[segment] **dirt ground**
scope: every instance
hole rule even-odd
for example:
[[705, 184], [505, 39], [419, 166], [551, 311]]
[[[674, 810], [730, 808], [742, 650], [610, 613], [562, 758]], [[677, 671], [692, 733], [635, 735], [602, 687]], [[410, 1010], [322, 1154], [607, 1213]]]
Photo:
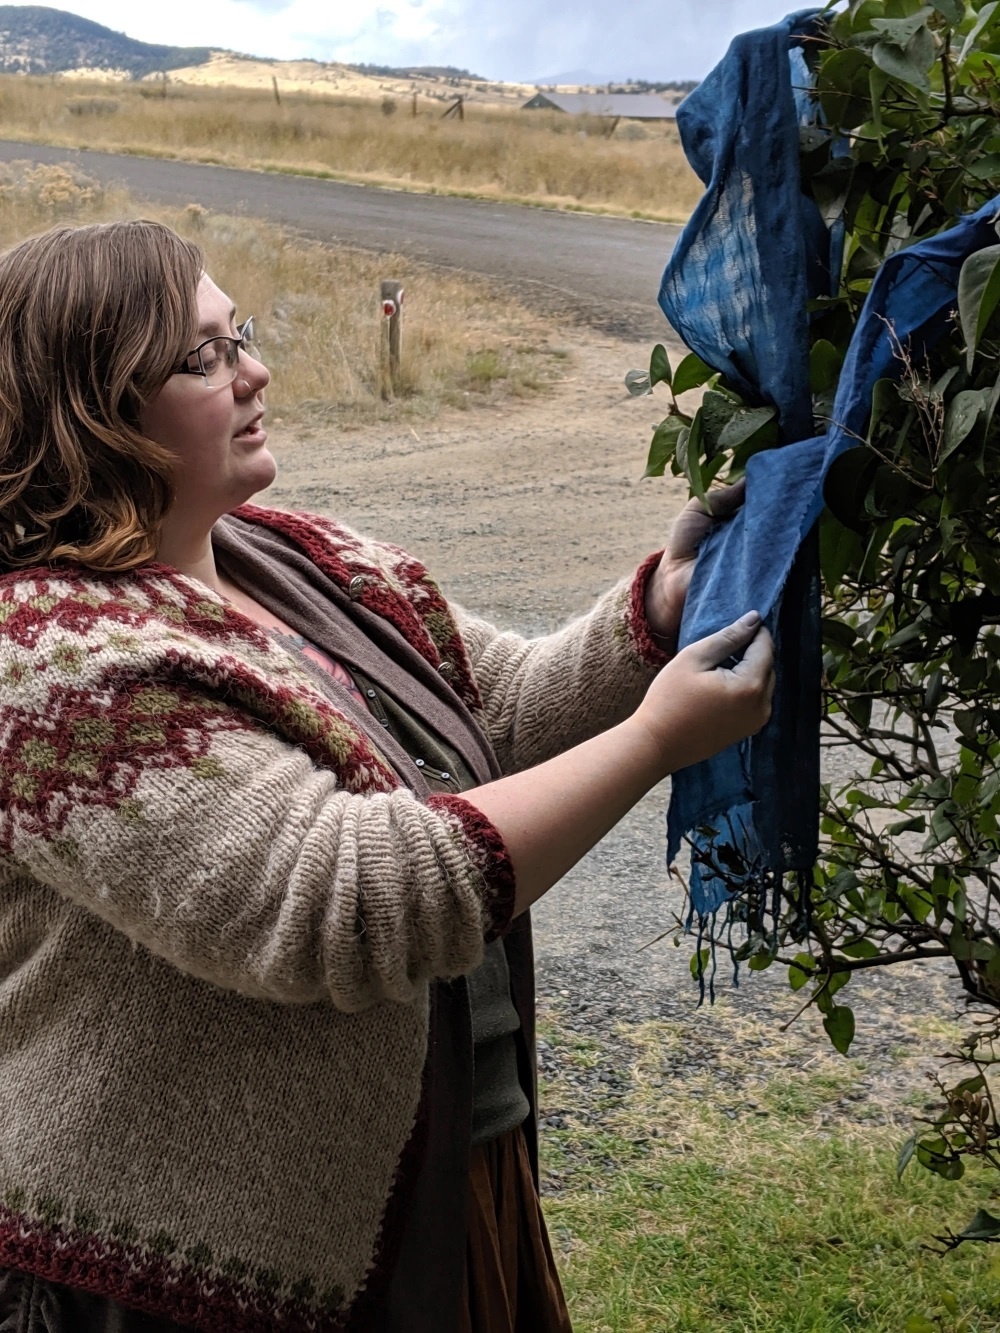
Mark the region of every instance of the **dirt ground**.
[[651, 425], [666, 411], [658, 399], [629, 399], [622, 382], [627, 369], [648, 363], [649, 344], [621, 342], [568, 328], [563, 345], [573, 353], [563, 376], [546, 396], [444, 413], [436, 422], [358, 427], [332, 439], [324, 435], [292, 439], [279, 428], [271, 437], [281, 474], [268, 496], [283, 507], [308, 507], [333, 514], [364, 531], [401, 544], [424, 560], [452, 598], [508, 627], [532, 633], [554, 627], [571, 613], [585, 609], [593, 598], [662, 543], [674, 513], [687, 497], [684, 487], [673, 478], [641, 480]]
[[[366, 532], [401, 544], [427, 562], [451, 598], [507, 627], [531, 634], [547, 631], [589, 606], [595, 597], [662, 543], [673, 516], [686, 499], [686, 487], [675, 479], [641, 480], [651, 427], [665, 412], [661, 399], [629, 399], [622, 384], [626, 370], [648, 363], [649, 344], [623, 342], [567, 327], [564, 345], [573, 352], [562, 380], [543, 398], [447, 412], [433, 424], [361, 427], [336, 436], [273, 431], [272, 447], [282, 470], [268, 502], [329, 513]], [[800, 1007], [780, 969], [744, 976], [737, 990], [720, 959], [718, 1005], [701, 1008], [688, 966], [693, 942], [654, 941], [682, 909], [682, 898], [664, 866], [667, 783], [654, 790], [534, 911], [541, 1011], [604, 1041], [595, 1078], [609, 1077], [627, 1095], [632, 1047], [627, 1034], [647, 1019], [667, 1022], [687, 1056], [669, 1070], [670, 1086], [728, 1088], [737, 1099], [762, 1076], [804, 1077], [837, 1061], [812, 1012], [784, 1036], [779, 1028]], [[843, 996], [856, 1007], [858, 1032], [851, 1059], [859, 1093], [831, 1096], [832, 1116], [906, 1123], [926, 1083], [928, 1038], [944, 1047], [962, 1003], [947, 967], [864, 975]]]

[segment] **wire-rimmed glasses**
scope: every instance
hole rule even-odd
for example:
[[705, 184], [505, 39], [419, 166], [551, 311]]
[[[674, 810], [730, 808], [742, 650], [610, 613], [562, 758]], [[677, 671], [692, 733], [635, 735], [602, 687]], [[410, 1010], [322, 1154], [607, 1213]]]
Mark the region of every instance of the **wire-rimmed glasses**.
[[256, 340], [253, 316], [237, 327], [237, 337], [218, 336], [207, 339], [185, 355], [173, 373], [198, 375], [204, 378], [206, 385], [213, 387], [224, 387], [236, 379], [241, 349], [256, 361], [260, 359], [258, 344]]

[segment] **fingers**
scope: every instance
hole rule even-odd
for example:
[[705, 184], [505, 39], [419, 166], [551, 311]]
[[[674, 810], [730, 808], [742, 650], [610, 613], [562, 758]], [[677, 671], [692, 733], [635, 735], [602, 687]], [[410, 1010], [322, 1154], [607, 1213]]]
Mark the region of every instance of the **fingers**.
[[733, 669], [735, 674], [739, 675], [754, 687], [764, 689], [769, 697], [773, 694], [774, 684], [774, 646], [772, 638], [766, 628], [761, 628], [747, 647], [740, 662]]
[[[751, 611], [729, 626], [690, 645], [685, 651], [700, 670], [711, 670], [720, 665], [733, 655], [742, 653], [751, 646], [756, 636], [760, 633], [761, 619], [757, 611]], [[763, 631], [767, 644], [771, 643], [769, 634]], [[769, 650], [773, 653], [773, 644]]]
[[709, 492], [707, 497], [713, 518], [720, 519], [731, 517], [744, 503], [746, 491], [746, 481], [745, 477], [730, 486], [720, 487]]

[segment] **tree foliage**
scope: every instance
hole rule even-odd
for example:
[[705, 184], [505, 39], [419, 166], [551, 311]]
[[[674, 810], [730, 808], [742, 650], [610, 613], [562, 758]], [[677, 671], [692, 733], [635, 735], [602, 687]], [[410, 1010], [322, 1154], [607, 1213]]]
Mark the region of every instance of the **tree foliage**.
[[[829, 474], [819, 533], [824, 601], [824, 745], [842, 750], [837, 767], [853, 769], [851, 780], [822, 787], [821, 857], [815, 873], [810, 939], [798, 939], [797, 892], [789, 885], [785, 913], [774, 936], [750, 938], [742, 949], [755, 967], [786, 965], [790, 985], [819, 1008], [833, 1045], [846, 1052], [854, 1035], [854, 1018], [844, 994], [855, 971], [933, 957], [950, 958], [972, 1003], [976, 1021], [954, 1058], [964, 1066], [941, 1082], [942, 1111], [903, 1147], [901, 1170], [912, 1160], [947, 1178], [958, 1178], [972, 1156], [1000, 1170], [1000, 1123], [989, 1079], [1000, 1053], [1000, 414], [1000, 232], [996, 243], [966, 261], [950, 330], [925, 361], [898, 345], [898, 376], [876, 385], [867, 437], [840, 458]], [[803, 132], [802, 181], [830, 225], [842, 217], [848, 237], [838, 293], [812, 304], [811, 367], [817, 434], [828, 421], [846, 349], [874, 274], [887, 255], [944, 229], [1000, 194], [1000, 0], [854, 0], [842, 11], [827, 10], [824, 33], [808, 50], [824, 130]], [[652, 439], [646, 475], [685, 475], [694, 494], [703, 495], [714, 480], [739, 477], [753, 453], [779, 444], [775, 410], [769, 403], [745, 401], [693, 354], [672, 371], [658, 346], [646, 374], [629, 376], [632, 393], [667, 385], [671, 407]], [[1000, 1221], [984, 1210], [959, 1237], [948, 1233], [945, 1243], [1000, 1240]], [[693, 415], [680, 411], [678, 396], [705, 384], [702, 406]]]

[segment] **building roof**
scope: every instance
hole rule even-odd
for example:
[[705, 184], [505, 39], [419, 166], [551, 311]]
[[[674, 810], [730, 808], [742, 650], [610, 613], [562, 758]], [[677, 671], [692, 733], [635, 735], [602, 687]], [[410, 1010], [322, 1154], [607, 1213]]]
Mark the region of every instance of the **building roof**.
[[676, 104], [656, 94], [621, 94], [587, 93], [566, 94], [551, 92], [539, 92], [521, 109], [554, 109], [571, 114], [587, 114], [595, 116], [650, 120], [676, 119]]

